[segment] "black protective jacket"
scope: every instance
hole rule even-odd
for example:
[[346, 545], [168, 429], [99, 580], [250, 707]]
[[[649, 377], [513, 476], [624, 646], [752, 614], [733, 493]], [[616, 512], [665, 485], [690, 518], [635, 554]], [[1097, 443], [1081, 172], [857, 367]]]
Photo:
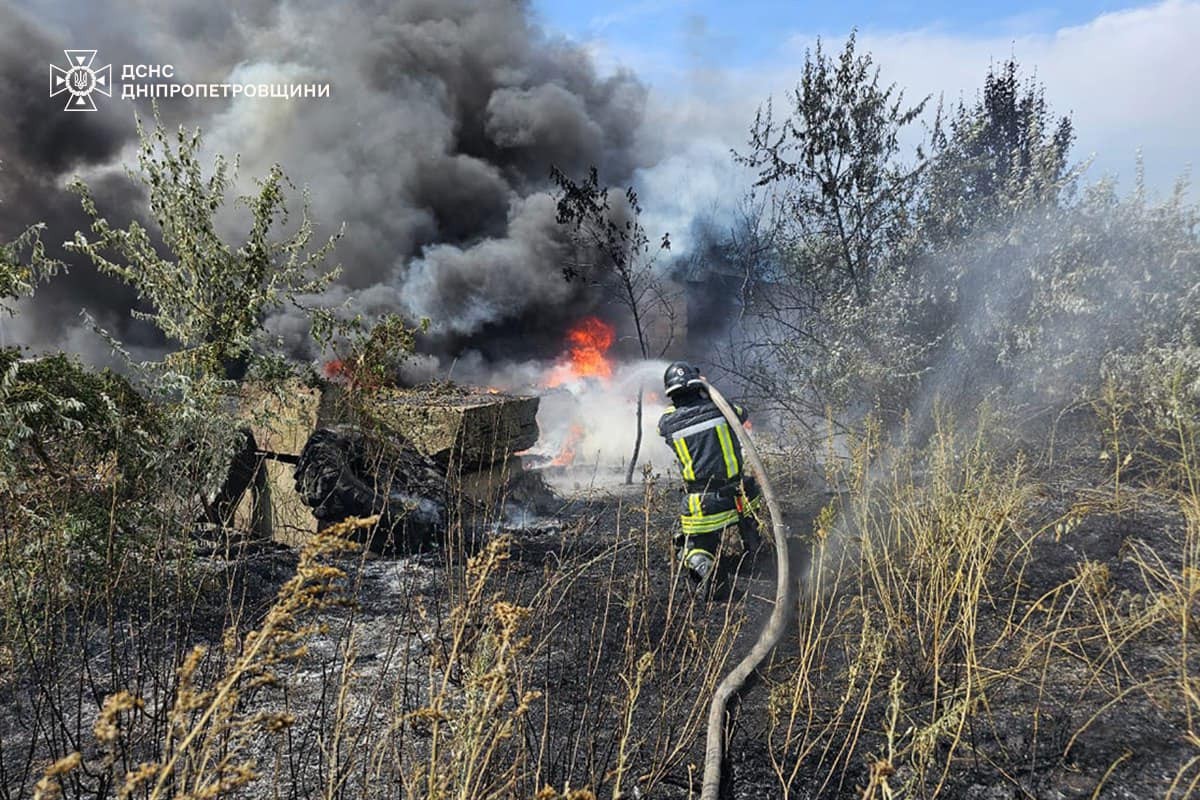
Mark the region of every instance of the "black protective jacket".
[[[735, 431], [731, 430], [717, 406], [706, 396], [697, 393], [680, 398], [677, 406], [663, 414], [658, 423], [658, 431], [675, 453], [687, 491], [691, 493], [714, 492], [725, 486], [737, 484], [742, 478], [742, 451]], [[748, 416], [740, 406], [733, 407], [743, 423]]]

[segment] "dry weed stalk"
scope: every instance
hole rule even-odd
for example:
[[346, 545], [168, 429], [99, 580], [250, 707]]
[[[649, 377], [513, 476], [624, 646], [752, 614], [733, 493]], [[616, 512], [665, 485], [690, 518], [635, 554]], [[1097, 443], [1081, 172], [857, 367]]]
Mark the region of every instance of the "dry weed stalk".
[[[232, 627], [226, 630], [222, 653], [230, 660], [213, 682], [205, 682], [201, 673], [208, 651], [202, 646], [193, 647], [179, 667], [177, 688], [169, 715], [162, 759], [140, 764], [124, 776], [117, 796], [123, 799], [142, 792], [149, 800], [164, 798], [201, 800], [225, 795], [257, 778], [255, 759], [251, 755], [250, 743], [262, 734], [279, 734], [295, 721], [289, 713], [268, 711], [245, 712], [244, 699], [255, 690], [277, 683], [276, 670], [305, 656], [305, 642], [319, 627], [302, 622], [305, 615], [342, 601], [338, 586], [346, 573], [322, 561], [329, 556], [358, 548], [347, 536], [357, 529], [373, 526], [379, 518], [348, 519], [313, 536], [301, 551], [295, 574], [283, 585], [259, 628], [240, 638]], [[112, 768], [121, 714], [144, 706], [144, 701], [123, 690], [107, 697], [93, 730], [96, 741], [108, 752], [101, 766]], [[81, 766], [82, 760], [76, 753], [51, 765], [39, 783], [43, 797], [55, 797], [60, 778]]]
[[505, 601], [490, 585], [509, 555], [510, 538], [504, 535], [490, 540], [484, 550], [469, 560], [460, 601], [450, 611], [449, 645], [444, 655], [429, 662], [429, 703], [407, 716], [410, 725], [428, 728], [429, 746], [426, 762], [401, 778], [409, 796], [438, 800], [445, 798], [472, 800], [511, 796], [519, 773], [516, 759], [506, 760], [507, 747], [518, 725], [540, 693], [522, 688], [522, 659], [531, 641], [522, 631], [530, 609]]
[[[869, 424], [850, 448], [851, 457], [834, 481], [848, 491], [817, 514], [808, 592], [800, 600], [798, 655], [789, 680], [776, 684], [771, 697], [770, 740], [772, 763], [786, 798], [803, 770], [812, 775], [818, 792], [840, 789], [864, 748], [883, 747], [885, 753], [867, 758], [865, 797], [940, 793], [963, 742], [969, 718], [987, 703], [988, 688], [1012, 667], [1005, 661], [1029, 632], [996, 619], [996, 613], [1015, 614], [1015, 595], [997, 595], [998, 577], [1021, 575], [1026, 557], [1024, 519], [1034, 488], [1019, 458], [1005, 469], [994, 468], [979, 436], [965, 442], [949, 425], [938, 425], [919, 468], [908, 446], [884, 444], [879, 427]], [[894, 672], [889, 690], [881, 686], [886, 671]], [[1016, 592], [1020, 582], [1009, 577], [1007, 592]]]
[[[1129, 427], [1141, 411], [1109, 389], [1096, 405], [1108, 464], [1098, 486], [1070, 484], [1076, 499], [1060, 516], [1030, 528], [1031, 511], [1045, 495], [1018, 455], [999, 467], [981, 432], [966, 440], [950, 426], [940, 425], [920, 459], [905, 447], [884, 443], [870, 424], [850, 448], [851, 459], [833, 480], [847, 490], [817, 516], [810, 594], [801, 599], [799, 650], [790, 676], [776, 683], [771, 696], [770, 754], [785, 797], [804, 771], [810, 776], [807, 791], [844, 792], [846, 775], [857, 774], [863, 797], [944, 796], [965, 762], [988, 770], [1018, 788], [1033, 786], [1055, 765], [1069, 765], [1076, 744], [1122, 707], [1175, 716], [1195, 752], [1184, 758], [1164, 792], [1168, 798], [1194, 797], [1200, 788], [1200, 689], [1194, 618], [1200, 593], [1200, 480], [1195, 467], [1200, 416], [1179, 397], [1166, 404], [1169, 413], [1135, 431]], [[1157, 509], [1169, 515], [1173, 505], [1180, 520], [1177, 551], [1162, 546], [1171, 529], [1156, 531], [1154, 541], [1131, 534], [1121, 550], [1133, 573], [1087, 557], [1074, 561], [1073, 572], [1051, 579], [1030, 595], [1026, 581], [1033, 554], [1068, 548], [1077, 530], [1118, 525], [1129, 509]], [[1008, 750], [997, 713], [1015, 695], [1028, 697], [1022, 751]], [[1093, 797], [1135, 759], [1125, 747], [1098, 768]], [[880, 691], [883, 671], [895, 671], [890, 692]], [[1069, 698], [1062, 695], [1064, 675], [1073, 675]]]

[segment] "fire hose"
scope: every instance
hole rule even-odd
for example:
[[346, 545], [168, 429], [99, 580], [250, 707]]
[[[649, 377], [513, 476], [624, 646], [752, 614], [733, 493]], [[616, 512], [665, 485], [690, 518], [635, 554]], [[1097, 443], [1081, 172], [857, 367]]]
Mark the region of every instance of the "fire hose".
[[753, 440], [741, 424], [737, 414], [719, 391], [702, 378], [710, 397], [737, 435], [749, 463], [756, 475], [769, 513], [777, 565], [775, 602], [770, 617], [752, 648], [716, 687], [708, 713], [705, 755], [701, 800], [717, 800], [719, 796], [724, 748], [725, 720], [729, 701], [742, 687], [745, 681], [777, 645], [784, 632], [791, 606], [791, 585], [786, 533], [773, 490]]

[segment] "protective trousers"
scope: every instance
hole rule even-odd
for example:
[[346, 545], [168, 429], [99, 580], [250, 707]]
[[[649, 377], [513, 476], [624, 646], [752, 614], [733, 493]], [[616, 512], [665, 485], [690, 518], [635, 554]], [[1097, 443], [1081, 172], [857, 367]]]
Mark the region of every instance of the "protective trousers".
[[748, 478], [714, 488], [689, 486], [689, 491], [683, 500], [684, 508], [680, 518], [682, 531], [675, 540], [680, 558], [694, 583], [700, 586], [708, 584], [717, 555], [723, 529], [734, 525], [738, 526], [745, 552], [751, 555], [757, 551], [761, 543], [755, 513], [762, 503], [759, 489], [753, 478]]

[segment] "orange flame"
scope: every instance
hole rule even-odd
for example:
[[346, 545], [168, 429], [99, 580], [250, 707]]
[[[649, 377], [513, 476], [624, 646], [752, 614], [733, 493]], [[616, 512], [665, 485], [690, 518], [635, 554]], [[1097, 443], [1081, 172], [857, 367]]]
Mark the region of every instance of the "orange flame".
[[579, 444], [583, 438], [585, 431], [584, 427], [577, 423], [572, 423], [564, 440], [560, 451], [550, 463], [552, 467], [570, 466], [576, 457], [576, 452]]
[[615, 328], [596, 317], [590, 316], [585, 318], [568, 331], [566, 338], [567, 351], [551, 371], [545, 381], [546, 386], [552, 388], [580, 378], [591, 377], [606, 379], [612, 375], [612, 365], [606, 355], [615, 340]]
[[350, 370], [349, 365], [339, 358], [334, 358], [325, 363], [322, 370], [324, 377], [328, 379], [334, 379], [347, 377]]

